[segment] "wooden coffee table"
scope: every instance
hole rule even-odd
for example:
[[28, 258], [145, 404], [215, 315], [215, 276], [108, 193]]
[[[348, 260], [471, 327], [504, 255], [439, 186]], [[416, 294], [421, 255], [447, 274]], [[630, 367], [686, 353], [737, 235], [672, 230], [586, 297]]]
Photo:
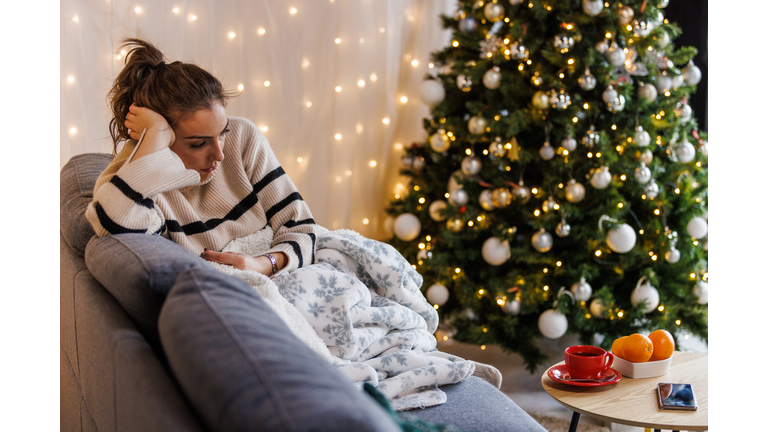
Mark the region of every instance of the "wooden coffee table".
[[[673, 356], [670, 371], [666, 374], [658, 377], [639, 379], [624, 377], [616, 384], [598, 387], [580, 387], [563, 384], [555, 381], [548, 377], [546, 371], [541, 378], [542, 386], [554, 399], [564, 406], [574, 411], [569, 432], [575, 432], [581, 414], [610, 422], [647, 428], [695, 431], [708, 430], [708, 358], [706, 354], [675, 351]], [[658, 408], [657, 384], [663, 382], [692, 384], [698, 404], [698, 411], [676, 411], [662, 410]]]

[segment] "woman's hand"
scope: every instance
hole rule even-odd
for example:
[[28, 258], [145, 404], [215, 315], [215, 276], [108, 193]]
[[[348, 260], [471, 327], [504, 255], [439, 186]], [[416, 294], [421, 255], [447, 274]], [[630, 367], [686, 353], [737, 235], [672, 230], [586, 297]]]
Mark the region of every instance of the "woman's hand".
[[272, 265], [270, 260], [266, 256], [252, 257], [244, 254], [233, 252], [217, 252], [206, 249], [200, 256], [209, 261], [231, 266], [241, 270], [251, 270], [268, 276], [272, 276]]
[[134, 156], [133, 160], [170, 146], [175, 142], [175, 134], [173, 130], [162, 115], [148, 108], [138, 106], [135, 103], [130, 106], [125, 122], [125, 126], [130, 130], [129, 135], [132, 139], [137, 140], [141, 137], [143, 130], [147, 131], [141, 145]]

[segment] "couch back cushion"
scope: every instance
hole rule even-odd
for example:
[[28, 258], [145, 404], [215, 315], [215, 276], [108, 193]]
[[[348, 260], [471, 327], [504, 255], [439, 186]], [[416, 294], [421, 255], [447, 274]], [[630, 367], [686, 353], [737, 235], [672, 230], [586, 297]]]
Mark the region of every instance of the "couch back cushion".
[[85, 210], [93, 198], [93, 192], [96, 180], [101, 173], [108, 165], [112, 159], [109, 154], [97, 153], [90, 153], [73, 156], [62, 169], [60, 173], [60, 230], [67, 244], [80, 256], [84, 255], [85, 248], [91, 237], [95, 234], [93, 228], [85, 217]]

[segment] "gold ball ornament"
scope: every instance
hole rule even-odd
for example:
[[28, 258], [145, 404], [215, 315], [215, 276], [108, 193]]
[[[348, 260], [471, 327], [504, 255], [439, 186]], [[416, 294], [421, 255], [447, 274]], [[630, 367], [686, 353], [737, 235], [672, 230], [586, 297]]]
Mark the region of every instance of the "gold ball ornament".
[[433, 151], [440, 153], [447, 151], [450, 148], [451, 142], [444, 129], [439, 129], [430, 139], [430, 146]]
[[464, 221], [458, 218], [451, 218], [447, 220], [446, 225], [447, 229], [452, 232], [457, 233], [461, 231], [463, 229], [464, 225]]
[[552, 249], [553, 243], [553, 239], [551, 235], [543, 228], [542, 228], [534, 234], [531, 239], [532, 246], [540, 253], [545, 253]]
[[576, 203], [580, 202], [584, 199], [585, 195], [585, 189], [583, 185], [574, 179], [570, 179], [568, 184], [565, 188], [565, 196], [568, 201], [572, 203]]
[[631, 23], [634, 17], [634, 13], [633, 9], [629, 6], [622, 6], [617, 10], [618, 20], [619, 25], [625, 26]]
[[504, 208], [508, 206], [512, 201], [512, 195], [509, 189], [505, 188], [498, 188], [493, 190], [491, 197], [493, 205], [497, 208]]
[[486, 132], [486, 128], [488, 127], [488, 120], [481, 116], [474, 116], [470, 118], [468, 124], [468, 128], [469, 132], [475, 135], [480, 135]]
[[532, 103], [535, 108], [542, 110], [549, 108], [550, 104], [550, 100], [548, 94], [543, 91], [538, 91], [533, 94]]
[[505, 10], [503, 6], [495, 1], [491, 1], [493, 2], [486, 3], [483, 10], [484, 15], [489, 21], [494, 22], [500, 21], [504, 18], [505, 14]]

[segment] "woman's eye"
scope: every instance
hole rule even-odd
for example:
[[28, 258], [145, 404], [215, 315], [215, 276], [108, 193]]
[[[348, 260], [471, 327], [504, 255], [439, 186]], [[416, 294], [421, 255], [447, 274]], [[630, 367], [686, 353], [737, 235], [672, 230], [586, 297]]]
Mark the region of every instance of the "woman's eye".
[[220, 136], [222, 136], [231, 131], [229, 129], [225, 129], [221, 134]]
[[192, 144], [191, 147], [193, 149], [198, 149], [204, 146], [205, 144], [205, 140], [204, 142], [197, 144]]

